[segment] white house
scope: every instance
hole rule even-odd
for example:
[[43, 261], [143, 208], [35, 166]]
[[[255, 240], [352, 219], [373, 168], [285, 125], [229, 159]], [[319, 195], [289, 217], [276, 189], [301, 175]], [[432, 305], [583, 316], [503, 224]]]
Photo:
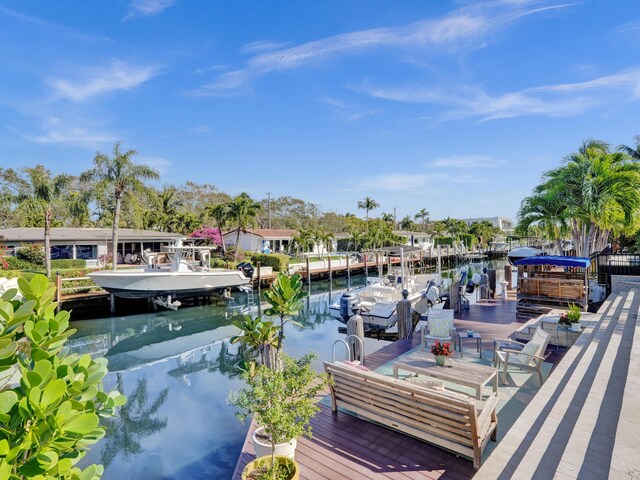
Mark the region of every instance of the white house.
[[[99, 257], [106, 254], [112, 250], [112, 228], [51, 228], [51, 259], [82, 259], [87, 260], [87, 266], [97, 266]], [[184, 235], [165, 232], [131, 229], [119, 229], [118, 256], [120, 260], [125, 258], [127, 254], [138, 254], [147, 249], [154, 252], [159, 252], [164, 247], [183, 239]], [[0, 229], [0, 242], [6, 246], [8, 254], [13, 255], [20, 247], [30, 244], [44, 244], [44, 228], [10, 228], [8, 229]]]
[[474, 223], [479, 223], [484, 221], [488, 221], [490, 223], [494, 226], [500, 228], [504, 233], [508, 235], [512, 234], [514, 229], [513, 220], [507, 217], [484, 217], [480, 218], [474, 218], [462, 219], [469, 226]]
[[433, 247], [433, 241], [431, 235], [427, 233], [423, 232], [417, 232], [401, 230], [397, 230], [393, 231], [394, 235], [401, 237], [405, 240], [405, 244], [409, 246], [413, 246], [420, 247], [426, 249]]
[[[293, 238], [299, 233], [295, 230], [291, 229], [248, 229], [250, 230], [240, 232], [239, 245], [243, 251], [263, 253], [289, 253], [293, 244]], [[226, 247], [232, 247], [236, 245], [237, 231], [233, 230], [223, 234], [223, 240]], [[317, 254], [321, 251], [315, 244], [309, 253]], [[331, 250], [335, 251], [337, 247], [337, 243], [334, 238]], [[326, 254], [326, 249], [322, 248], [322, 252]]]

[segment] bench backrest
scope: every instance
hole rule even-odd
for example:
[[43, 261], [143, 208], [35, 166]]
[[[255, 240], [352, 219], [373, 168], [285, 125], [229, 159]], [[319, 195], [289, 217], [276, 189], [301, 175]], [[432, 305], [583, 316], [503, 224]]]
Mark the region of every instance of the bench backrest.
[[332, 380], [331, 389], [335, 404], [359, 415], [426, 440], [443, 445], [447, 448], [466, 453], [466, 449], [472, 448], [478, 431], [475, 399], [445, 391], [439, 391], [369, 371], [363, 371], [340, 362], [331, 363], [324, 362], [325, 370]]

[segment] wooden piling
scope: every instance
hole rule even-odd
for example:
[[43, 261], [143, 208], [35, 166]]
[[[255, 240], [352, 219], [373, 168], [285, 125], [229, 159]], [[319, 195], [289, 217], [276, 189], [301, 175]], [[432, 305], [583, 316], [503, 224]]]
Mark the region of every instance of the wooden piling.
[[110, 313], [113, 314], [115, 313], [115, 296], [114, 294], [110, 294]]
[[261, 265], [259, 261], [256, 262], [256, 266], [257, 280], [258, 288], [260, 288], [261, 278], [261, 269], [260, 265]]
[[513, 288], [512, 283], [512, 266], [509, 264], [504, 266], [504, 279], [507, 283], [507, 290], [511, 290]]
[[308, 255], [305, 259], [306, 261], [306, 270], [307, 282], [310, 286], [311, 281], [310, 264]]
[[349, 254], [346, 254], [345, 257], [346, 261], [346, 265], [347, 275], [348, 279], [347, 288], [350, 289], [350, 271], [349, 258]]
[[364, 254], [365, 273], [365, 283], [368, 284], [368, 259], [366, 254]]
[[328, 261], [328, 267], [329, 273], [328, 271], [329, 278], [329, 282], [331, 287], [332, 281], [332, 270], [331, 261], [331, 257], [329, 254]]

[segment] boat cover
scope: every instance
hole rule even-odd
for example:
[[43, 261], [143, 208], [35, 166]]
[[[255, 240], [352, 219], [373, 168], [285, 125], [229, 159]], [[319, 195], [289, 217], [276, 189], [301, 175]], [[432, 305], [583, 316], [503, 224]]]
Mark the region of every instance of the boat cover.
[[556, 256], [547, 256], [543, 255], [541, 256], [534, 256], [521, 259], [514, 261], [514, 265], [549, 265], [567, 267], [588, 268], [591, 263], [591, 259], [584, 257]]

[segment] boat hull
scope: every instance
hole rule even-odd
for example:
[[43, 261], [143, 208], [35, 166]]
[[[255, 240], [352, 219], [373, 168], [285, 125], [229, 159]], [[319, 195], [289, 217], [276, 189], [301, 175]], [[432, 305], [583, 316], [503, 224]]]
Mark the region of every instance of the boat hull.
[[177, 298], [212, 293], [219, 290], [238, 287], [248, 284], [250, 280], [239, 271], [230, 270], [201, 272], [160, 272], [141, 270], [134, 270], [130, 271], [106, 271], [94, 272], [87, 275], [99, 286], [118, 297], [127, 298], [146, 298], [170, 295]]

